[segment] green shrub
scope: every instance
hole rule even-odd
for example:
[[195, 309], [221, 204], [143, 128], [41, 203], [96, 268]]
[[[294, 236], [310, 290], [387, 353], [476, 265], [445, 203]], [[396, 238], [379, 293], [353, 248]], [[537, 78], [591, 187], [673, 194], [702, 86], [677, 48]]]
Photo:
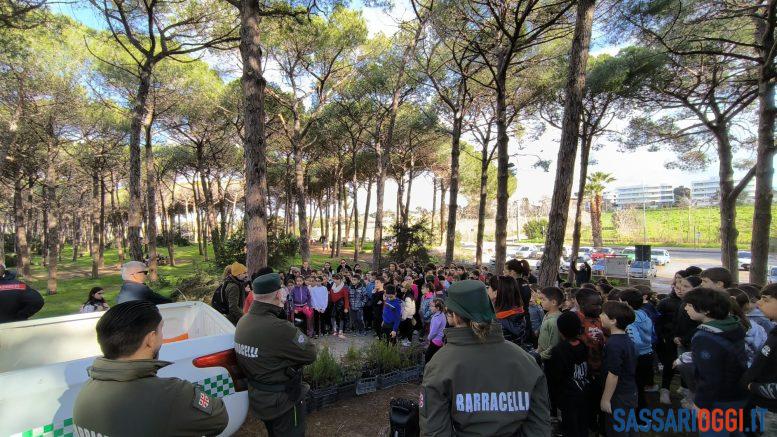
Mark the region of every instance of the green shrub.
[[415, 258], [419, 263], [424, 264], [429, 262], [429, 255], [427, 247], [431, 242], [432, 236], [426, 220], [422, 219], [411, 225], [404, 225], [400, 223], [395, 224], [392, 228], [393, 235], [389, 238], [396, 243], [388, 255], [395, 261], [403, 262], [410, 258]]
[[[268, 265], [274, 268], [278, 268], [290, 258], [296, 255], [299, 250], [299, 242], [297, 237], [291, 234], [282, 234], [268, 233], [267, 243], [268, 245]], [[241, 226], [228, 238], [223, 242], [223, 246], [221, 252], [215, 254], [215, 265], [223, 269], [226, 266], [235, 262], [246, 264], [246, 241], [244, 228]]]
[[325, 347], [319, 351], [315, 361], [311, 364], [305, 367], [304, 372], [304, 379], [314, 388], [319, 388], [326, 387], [337, 384], [342, 380], [341, 370], [340, 366], [331, 353], [328, 347]]
[[376, 341], [367, 346], [364, 351], [365, 359], [365, 363], [368, 368], [376, 369], [377, 373], [384, 373], [399, 369], [403, 367], [403, 358], [399, 346], [382, 341]]
[[539, 239], [544, 238], [549, 223], [547, 219], [539, 219], [537, 220], [530, 220], [525, 223], [523, 227], [523, 230], [526, 235], [528, 239]]
[[6, 252], [5, 256], [4, 265], [9, 268], [18, 266], [18, 259], [17, 254], [13, 253], [8, 253]]
[[167, 238], [172, 238], [173, 244], [180, 247], [186, 247], [191, 245], [191, 243], [188, 239], [184, 237], [180, 228], [176, 228], [176, 229], [165, 232], [161, 232], [157, 236], [157, 247], [165, 247], [167, 244]]
[[353, 342], [352, 342], [346, 352], [341, 358], [343, 378], [346, 381], [352, 381], [358, 379], [361, 375], [364, 365], [363, 354], [361, 349], [357, 348]]

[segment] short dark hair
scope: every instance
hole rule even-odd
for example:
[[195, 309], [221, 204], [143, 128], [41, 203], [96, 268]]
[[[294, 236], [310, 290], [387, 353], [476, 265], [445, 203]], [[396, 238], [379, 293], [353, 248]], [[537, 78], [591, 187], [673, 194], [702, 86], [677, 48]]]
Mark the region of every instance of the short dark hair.
[[591, 283], [584, 283], [579, 287], [581, 288], [585, 288], [590, 289], [596, 291], [598, 291], [595, 284]]
[[728, 293], [708, 288], [698, 287], [688, 292], [683, 299], [683, 306], [689, 304], [698, 312], [705, 313], [710, 317], [714, 319], [721, 320], [727, 318], [731, 310], [731, 301]]
[[626, 329], [628, 325], [634, 322], [636, 317], [634, 311], [630, 306], [623, 302], [615, 301], [607, 301], [602, 307], [602, 311], [609, 318], [616, 321], [616, 327], [620, 329]]
[[643, 304], [643, 298], [642, 294], [639, 290], [632, 288], [628, 288], [621, 291], [620, 300], [625, 303], [626, 303], [635, 311], [641, 308]]
[[578, 305], [582, 305], [585, 300], [595, 297], [601, 298], [601, 294], [597, 291], [584, 288], [580, 288], [575, 294], [575, 298], [578, 304]]
[[768, 296], [772, 298], [777, 298], [777, 283], [773, 283], [766, 286], [761, 289], [761, 296]]
[[568, 311], [563, 313], [557, 318], [556, 322], [559, 332], [567, 339], [573, 339], [579, 337], [583, 332], [582, 323], [575, 312]]
[[741, 283], [736, 287], [745, 293], [748, 297], [751, 303], [753, 303], [759, 300], [761, 296], [761, 288], [753, 284], [747, 283]]
[[685, 280], [695, 288], [701, 285], [701, 280], [699, 276], [693, 275], [691, 275], [684, 278], [683, 279]]
[[613, 291], [614, 287], [608, 282], [601, 282], [597, 285], [602, 291], [603, 293], [607, 294]]
[[393, 295], [397, 294], [396, 286], [392, 284], [388, 284], [385, 286], [384, 293], [388, 295]]
[[707, 278], [714, 282], [721, 282], [724, 288], [729, 288], [733, 282], [731, 274], [729, 270], [723, 267], [714, 267], [705, 270], [701, 272], [700, 277], [703, 278]]
[[562, 290], [556, 287], [546, 287], [541, 290], [541, 293], [549, 300], [555, 302], [557, 306], [561, 306], [565, 300], [564, 294]]
[[511, 259], [505, 263], [505, 268], [508, 270], [513, 271], [519, 274], [523, 274], [524, 270], [520, 262], [521, 261], [519, 261], [515, 259]]
[[685, 269], [686, 275], [687, 276], [697, 276], [701, 274], [703, 270], [699, 267], [695, 266], [690, 266]]
[[96, 326], [97, 338], [104, 356], [108, 359], [115, 359], [132, 355], [140, 348], [143, 340], [147, 334], [157, 329], [163, 319], [157, 307], [151, 302], [138, 300], [121, 303], [109, 309], [99, 320]]

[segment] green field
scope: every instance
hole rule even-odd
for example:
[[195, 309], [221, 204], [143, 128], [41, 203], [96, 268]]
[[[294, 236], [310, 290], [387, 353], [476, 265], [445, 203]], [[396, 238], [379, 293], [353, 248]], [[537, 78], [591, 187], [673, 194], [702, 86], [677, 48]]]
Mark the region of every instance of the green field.
[[[647, 237], [648, 243], [667, 246], [685, 246], [716, 247], [720, 245], [719, 233], [720, 213], [717, 207], [694, 207], [690, 209], [684, 208], [647, 209], [644, 214], [647, 224]], [[622, 233], [615, 225], [612, 212], [603, 213], [602, 221], [604, 242], [608, 245], [627, 245], [644, 242], [644, 228], [643, 211], [640, 209], [629, 212], [633, 221]], [[737, 207], [736, 225], [739, 232], [738, 245], [745, 247], [750, 245], [754, 210], [753, 205], [742, 205]], [[773, 206], [770, 238], [777, 238], [777, 206]], [[591, 233], [590, 228], [583, 228], [583, 241], [591, 241]]]
[[[122, 283], [117, 250], [113, 249], [105, 252], [105, 268], [98, 279], [91, 279], [91, 259], [87, 254], [72, 262], [72, 248], [68, 246], [63, 251], [63, 260], [58, 266], [58, 279], [57, 295], [46, 295], [47, 268], [41, 266], [41, 259], [37, 256], [33, 258], [32, 277], [28, 282], [32, 287], [41, 292], [45, 300], [43, 308], [33, 318], [49, 317], [77, 313], [82, 303], [86, 300], [89, 290], [95, 286], [102, 286], [106, 291], [106, 298], [110, 304], [114, 304]], [[220, 277], [219, 269], [214, 266], [212, 262], [206, 262], [199, 254], [196, 245], [184, 247], [177, 247], [175, 251], [176, 267], [159, 266], [160, 282], [149, 285], [156, 291], [166, 296], [173, 292], [182, 279], [202, 275], [216, 278]], [[336, 265], [335, 261], [322, 254], [314, 253], [311, 256], [311, 265], [315, 268], [321, 267], [326, 260]], [[288, 260], [285, 267], [301, 264], [301, 258], [297, 256]], [[351, 260], [352, 253], [345, 258]], [[166, 255], [166, 249], [160, 253]], [[211, 248], [209, 254], [213, 253]]]

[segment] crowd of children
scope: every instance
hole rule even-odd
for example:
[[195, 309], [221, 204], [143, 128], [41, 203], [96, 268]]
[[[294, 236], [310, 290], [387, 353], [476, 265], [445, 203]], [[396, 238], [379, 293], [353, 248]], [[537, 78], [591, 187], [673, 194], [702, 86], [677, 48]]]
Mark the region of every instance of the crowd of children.
[[[671, 405], [670, 390], [674, 375], [679, 374], [681, 405], [687, 408], [769, 408], [773, 415], [777, 401], [777, 364], [771, 351], [777, 346], [777, 283], [762, 289], [752, 284], [734, 284], [727, 269], [690, 267], [675, 274], [670, 294], [659, 297], [646, 286], [616, 288], [604, 280], [579, 284], [559, 283], [557, 287], [538, 287], [530, 269], [519, 262], [509, 262], [503, 275], [491, 274], [486, 267], [472, 271], [460, 266], [448, 267], [392, 263], [382, 271], [365, 272], [342, 259], [336, 271], [326, 264], [320, 271], [304, 266], [286, 273], [289, 289], [288, 317], [303, 316], [308, 335], [367, 335], [369, 330], [378, 338], [408, 346], [413, 342], [427, 343], [427, 361], [444, 346], [446, 321], [445, 296], [450, 283], [471, 278], [484, 282], [505, 338], [530, 352], [546, 372], [552, 412], [565, 436], [588, 435], [589, 429], [604, 435], [628, 435], [632, 430], [615, 432], [613, 411], [648, 408], [647, 393], [658, 392], [659, 403]], [[660, 385], [655, 384], [655, 374], [660, 375]]]

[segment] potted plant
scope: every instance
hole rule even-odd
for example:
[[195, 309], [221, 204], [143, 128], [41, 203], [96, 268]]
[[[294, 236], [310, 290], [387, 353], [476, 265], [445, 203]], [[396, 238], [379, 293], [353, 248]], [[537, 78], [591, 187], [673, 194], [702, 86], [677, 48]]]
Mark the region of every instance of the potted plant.
[[338, 363], [332, 355], [328, 348], [324, 347], [320, 352], [313, 363], [305, 367], [304, 374], [305, 380], [311, 385], [310, 396], [310, 404], [312, 409], [316, 410], [332, 404], [336, 402], [338, 393], [337, 385], [341, 382], [342, 378], [341, 370]]

